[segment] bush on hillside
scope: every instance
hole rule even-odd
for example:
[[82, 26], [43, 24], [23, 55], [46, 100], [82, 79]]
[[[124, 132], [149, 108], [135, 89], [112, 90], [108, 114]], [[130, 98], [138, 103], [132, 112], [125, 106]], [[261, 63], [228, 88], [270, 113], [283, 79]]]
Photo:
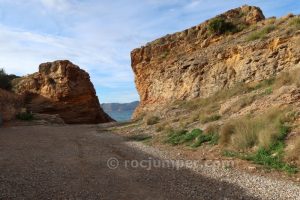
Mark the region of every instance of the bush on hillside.
[[11, 89], [11, 85], [10, 80], [8, 76], [4, 70], [5, 69], [0, 69], [0, 88], [2, 89], [9, 90]]
[[18, 78], [18, 77], [14, 75], [10, 75], [6, 74], [5, 70], [0, 68], [0, 88], [6, 90], [11, 90], [12, 87], [11, 82], [13, 79]]
[[235, 32], [236, 28], [235, 27], [232, 23], [226, 21], [225, 19], [221, 18], [215, 18], [210, 21], [208, 27], [209, 31], [214, 34], [221, 35], [228, 32]]

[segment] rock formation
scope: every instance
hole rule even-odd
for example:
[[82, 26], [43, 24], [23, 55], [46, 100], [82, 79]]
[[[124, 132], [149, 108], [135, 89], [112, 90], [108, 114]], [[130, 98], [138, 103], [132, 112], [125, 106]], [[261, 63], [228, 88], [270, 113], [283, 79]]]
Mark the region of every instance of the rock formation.
[[[266, 20], [260, 8], [248, 6], [244, 6], [225, 13], [216, 17], [215, 19], [223, 19], [237, 27], [235, 32], [221, 34], [214, 34], [209, 31], [209, 25], [212, 19], [190, 29], [160, 38], [140, 48], [133, 50], [131, 54], [132, 62], [132, 68], [135, 74], [135, 81], [137, 89], [139, 93], [141, 102], [135, 113], [135, 117], [144, 112], [153, 111], [176, 100], [186, 100], [201, 97], [207, 97], [220, 90], [231, 87], [238, 83], [242, 82], [246, 83], [255, 82], [269, 78], [284, 70], [292, 68], [300, 62], [300, 32], [289, 27], [291, 15], [277, 20], [273, 18]], [[258, 34], [256, 35], [262, 38], [256, 39], [254, 34]]]
[[39, 72], [33, 74], [28, 76], [13, 80], [14, 90], [17, 94], [23, 94], [25, 97], [25, 103], [28, 110], [35, 113], [50, 114], [58, 114], [65, 122], [70, 124], [87, 123], [101, 123], [113, 121], [102, 109], [101, 107], [94, 88], [87, 73], [69, 61], [66, 60], [44, 63], [39, 66]]

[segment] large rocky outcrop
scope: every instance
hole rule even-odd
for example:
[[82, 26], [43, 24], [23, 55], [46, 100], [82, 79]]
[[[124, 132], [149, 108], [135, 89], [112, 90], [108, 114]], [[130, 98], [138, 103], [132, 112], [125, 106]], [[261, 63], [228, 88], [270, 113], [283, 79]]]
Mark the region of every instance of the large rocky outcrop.
[[88, 73], [78, 67], [69, 61], [65, 60], [44, 63], [39, 66], [39, 72], [13, 81], [14, 87], [14, 91], [19, 94], [23, 94], [25, 97], [25, 103], [28, 110], [35, 113], [52, 114], [59, 114], [62, 119], [67, 123], [73, 124], [80, 123], [101, 123], [113, 121], [101, 108], [92, 83], [91, 82]]
[[[265, 19], [263, 14], [258, 7], [244, 6], [230, 11], [216, 17], [222, 18], [236, 26], [238, 31], [234, 33], [220, 35], [211, 33], [208, 29], [210, 20], [184, 31], [163, 37], [150, 43], [140, 48], [133, 50], [131, 54], [132, 60], [132, 68], [135, 74], [135, 83], [140, 96], [141, 101], [140, 105], [135, 112], [135, 118], [142, 113], [157, 110], [162, 106], [170, 103], [176, 100], [185, 100], [200, 97], [207, 97], [222, 89], [231, 87], [240, 82], [254, 82], [269, 78], [284, 70], [292, 68], [300, 62], [300, 35], [299, 31], [292, 29], [289, 21], [293, 16], [291, 15], [277, 20], [273, 18], [269, 19]], [[256, 33], [261, 33], [257, 34], [258, 40], [252, 35]]]

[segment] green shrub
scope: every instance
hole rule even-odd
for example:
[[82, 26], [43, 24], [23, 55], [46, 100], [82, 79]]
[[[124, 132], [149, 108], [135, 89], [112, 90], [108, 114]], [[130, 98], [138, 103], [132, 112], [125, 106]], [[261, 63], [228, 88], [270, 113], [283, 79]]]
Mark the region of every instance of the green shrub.
[[257, 150], [256, 152], [252, 153], [240, 153], [232, 151], [225, 151], [223, 152], [223, 156], [230, 157], [236, 157], [245, 160], [251, 161], [255, 164], [258, 164], [270, 169], [274, 169], [287, 172], [287, 173], [292, 174], [296, 173], [300, 170], [296, 167], [297, 166], [291, 165], [283, 161], [283, 155], [284, 143], [280, 142], [273, 145], [272, 144], [272, 148], [267, 149], [262, 147]]
[[167, 137], [166, 143], [169, 143], [173, 145], [178, 145], [183, 143], [183, 139], [188, 131], [186, 130], [176, 130], [178, 131], [173, 130], [169, 130], [169, 133]]
[[160, 118], [156, 116], [152, 116], [148, 118], [147, 117], [146, 124], [148, 125], [152, 125], [157, 124], [160, 120]]
[[217, 143], [218, 139], [217, 133], [212, 133], [204, 134], [202, 130], [198, 129], [195, 129], [190, 132], [189, 132], [186, 130], [179, 130], [177, 131], [171, 130], [167, 137], [166, 141], [165, 142], [170, 144], [174, 146], [176, 145], [185, 144], [185, 143], [189, 146], [193, 148], [195, 148], [201, 146], [202, 144], [207, 142], [214, 145]]
[[32, 114], [30, 113], [21, 113], [17, 115], [16, 118], [23, 121], [32, 121], [34, 118]]
[[208, 29], [211, 33], [219, 35], [221, 35], [228, 32], [235, 32], [236, 30], [235, 26], [230, 22], [227, 22], [225, 19], [221, 18], [215, 18], [210, 21], [208, 25]]
[[208, 143], [213, 145], [217, 144], [218, 138], [218, 134], [216, 133], [203, 134], [201, 133], [196, 139], [194, 143], [190, 145], [191, 147], [196, 148], [200, 146], [204, 143], [208, 142]]
[[253, 163], [265, 166], [265, 167], [283, 171], [285, 171], [291, 174], [293, 173], [297, 173], [298, 172], [298, 168], [294, 166], [284, 162], [282, 158], [283, 146], [282, 144], [278, 144], [278, 146], [273, 149], [267, 150], [269, 149], [261, 148], [255, 153], [251, 155], [246, 156], [246, 159], [252, 161], [253, 161]]
[[270, 25], [263, 28], [263, 29], [252, 33], [247, 37], [247, 41], [252, 41], [260, 39], [265, 39], [269, 33], [270, 33], [276, 29], [277, 28], [273, 25]]

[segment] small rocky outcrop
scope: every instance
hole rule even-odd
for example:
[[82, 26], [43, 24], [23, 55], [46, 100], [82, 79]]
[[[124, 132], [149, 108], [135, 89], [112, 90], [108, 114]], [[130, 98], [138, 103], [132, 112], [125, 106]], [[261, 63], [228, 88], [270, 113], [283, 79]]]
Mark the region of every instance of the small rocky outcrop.
[[27, 110], [35, 113], [48, 114], [58, 114], [66, 123], [71, 124], [87, 123], [88, 124], [109, 122], [114, 121], [102, 110], [94, 88], [90, 80], [89, 74], [69, 61], [65, 60], [59, 60], [59, 61], [44, 63], [39, 66], [39, 72], [35, 73], [31, 75], [14, 80], [13, 85], [14, 91], [18, 94], [24, 95], [25, 103]]
[[[140, 48], [133, 50], [131, 54], [132, 68], [135, 74], [135, 83], [140, 96], [141, 103], [135, 112], [134, 117], [146, 112], [160, 110], [164, 105], [168, 105], [177, 100], [187, 100], [200, 97], [207, 97], [220, 90], [232, 87], [238, 83], [246, 83], [257, 82], [274, 76], [281, 72], [292, 68], [300, 62], [300, 51], [299, 47], [300, 37], [299, 31], [291, 29], [289, 20], [294, 16], [290, 15], [277, 20], [273, 18], [266, 20], [260, 8], [249, 6], [244, 6], [239, 8], [231, 10], [201, 24], [186, 30], [160, 38]], [[236, 28], [229, 33], [219, 34], [214, 34], [209, 30], [210, 24], [215, 19], [221, 19], [225, 21]]]

